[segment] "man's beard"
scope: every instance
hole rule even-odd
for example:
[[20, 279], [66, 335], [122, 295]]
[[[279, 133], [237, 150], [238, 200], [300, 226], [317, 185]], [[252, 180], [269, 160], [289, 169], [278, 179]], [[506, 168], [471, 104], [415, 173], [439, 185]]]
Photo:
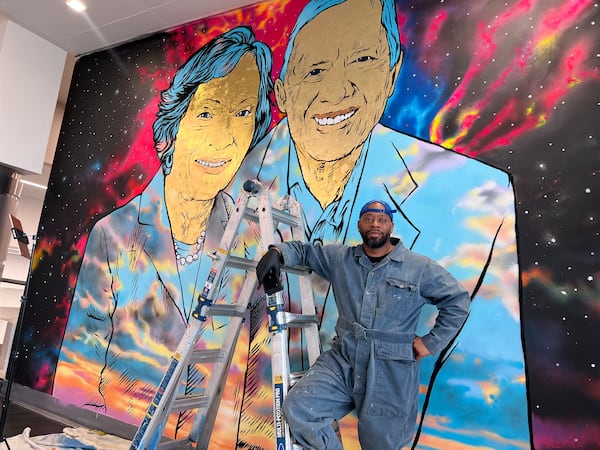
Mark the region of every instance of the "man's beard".
[[379, 238], [370, 238], [367, 236], [368, 232], [364, 232], [360, 232], [364, 245], [370, 248], [374, 249], [383, 247], [387, 243], [390, 238], [390, 233], [385, 233]]

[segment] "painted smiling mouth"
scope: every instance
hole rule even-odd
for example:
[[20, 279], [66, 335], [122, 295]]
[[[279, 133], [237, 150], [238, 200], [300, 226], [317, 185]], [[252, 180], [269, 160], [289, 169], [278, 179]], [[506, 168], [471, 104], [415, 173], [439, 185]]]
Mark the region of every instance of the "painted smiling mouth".
[[222, 167], [227, 164], [231, 160], [221, 161], [210, 161], [200, 160], [196, 159], [195, 162], [200, 165], [207, 168], [218, 168]]
[[357, 109], [352, 109], [346, 112], [335, 113], [335, 115], [319, 116], [315, 115], [314, 118], [318, 125], [323, 126], [328, 126], [335, 125], [347, 120], [351, 117], [356, 113]]

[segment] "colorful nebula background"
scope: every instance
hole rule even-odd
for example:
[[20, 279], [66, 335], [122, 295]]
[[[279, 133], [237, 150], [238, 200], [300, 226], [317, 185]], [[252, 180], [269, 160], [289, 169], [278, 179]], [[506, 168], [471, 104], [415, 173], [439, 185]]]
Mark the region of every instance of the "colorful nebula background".
[[[521, 285], [521, 320], [526, 363], [532, 448], [600, 448], [600, 349], [598, 342], [600, 315], [600, 5], [592, 0], [520, 0], [496, 1], [397, 0], [397, 10], [405, 56], [400, 76], [382, 122], [390, 127], [442, 145], [491, 164], [512, 174], [515, 189]], [[259, 39], [270, 45], [274, 54], [274, 78], [278, 75], [288, 35], [304, 1], [269, 1], [79, 58], [75, 70], [51, 177], [42, 213], [30, 283], [16, 382], [52, 394], [53, 376], [80, 263], [89, 230], [98, 219], [139, 193], [159, 167], [153, 148], [151, 128], [160, 91], [166, 88], [176, 68], [211, 37], [238, 25], [251, 25]], [[274, 122], [281, 117], [274, 107]]]

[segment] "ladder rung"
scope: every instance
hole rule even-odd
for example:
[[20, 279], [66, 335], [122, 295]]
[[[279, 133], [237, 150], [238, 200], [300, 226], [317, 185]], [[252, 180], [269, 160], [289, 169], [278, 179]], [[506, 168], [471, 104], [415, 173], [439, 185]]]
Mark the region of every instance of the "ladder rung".
[[195, 409], [203, 407], [207, 405], [209, 400], [208, 396], [202, 393], [200, 394], [181, 395], [176, 397], [172, 404], [171, 411], [183, 411]]
[[[256, 261], [252, 260], [231, 255], [227, 255], [225, 262], [225, 265], [238, 269], [242, 269], [244, 270], [251, 271], [255, 270], [257, 263]], [[309, 269], [303, 266], [289, 266], [283, 265], [281, 271], [291, 273], [297, 275], [304, 275], [310, 273]]]
[[305, 275], [310, 273], [310, 271], [307, 267], [303, 266], [287, 266], [285, 265], [281, 267], [281, 271], [291, 273], [297, 275]]
[[161, 450], [176, 449], [190, 449], [190, 450], [194, 448], [191, 441], [186, 438], [182, 439], [163, 441], [160, 442], [157, 448]]
[[225, 356], [225, 352], [220, 349], [204, 349], [200, 350], [196, 350], [192, 353], [190, 357], [189, 364], [207, 363], [224, 361]]
[[239, 269], [252, 270], [256, 269], [256, 261], [235, 256], [231, 255], [228, 255], [225, 263], [227, 266]]
[[246, 207], [243, 214], [244, 218], [247, 218], [254, 221], [254, 222], [259, 223], [259, 216], [256, 210]]
[[288, 377], [290, 388], [296, 384], [303, 376], [306, 373], [304, 372], [291, 372]]
[[302, 378], [305, 373], [306, 372], [291, 372], [289, 376], [290, 381], [293, 382], [294, 382]]
[[317, 324], [318, 320], [317, 315], [301, 314], [290, 313], [286, 312], [284, 316], [285, 323], [289, 326], [296, 327], [302, 327]]
[[290, 214], [280, 210], [276, 209], [272, 209], [272, 216], [275, 221], [292, 226], [300, 226], [301, 224], [300, 219]]
[[[297, 217], [279, 209], [273, 208], [271, 212], [272, 213], [273, 221], [282, 224], [293, 226], [301, 226], [300, 218]], [[254, 210], [247, 208], [245, 209], [244, 216], [258, 223], [259, 219], [258, 213]]]
[[206, 316], [216, 316], [239, 317], [244, 317], [247, 309], [246, 307], [239, 306], [235, 304], [212, 304], [206, 308]]

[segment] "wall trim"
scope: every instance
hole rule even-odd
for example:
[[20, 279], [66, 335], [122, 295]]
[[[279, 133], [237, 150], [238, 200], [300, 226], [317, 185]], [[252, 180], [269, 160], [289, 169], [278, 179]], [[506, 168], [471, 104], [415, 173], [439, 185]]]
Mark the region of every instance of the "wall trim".
[[[93, 430], [99, 430], [105, 433], [117, 436], [128, 440], [132, 440], [137, 430], [135, 426], [89, 410], [77, 407], [73, 405], [64, 403], [56, 398], [45, 393], [40, 392], [14, 382], [11, 387], [11, 396], [8, 407], [10, 414], [10, 403], [14, 403], [46, 417], [63, 423], [67, 426], [75, 427], [84, 427]], [[6, 380], [0, 380], [2, 384], [1, 389], [3, 397], [4, 395]]]

